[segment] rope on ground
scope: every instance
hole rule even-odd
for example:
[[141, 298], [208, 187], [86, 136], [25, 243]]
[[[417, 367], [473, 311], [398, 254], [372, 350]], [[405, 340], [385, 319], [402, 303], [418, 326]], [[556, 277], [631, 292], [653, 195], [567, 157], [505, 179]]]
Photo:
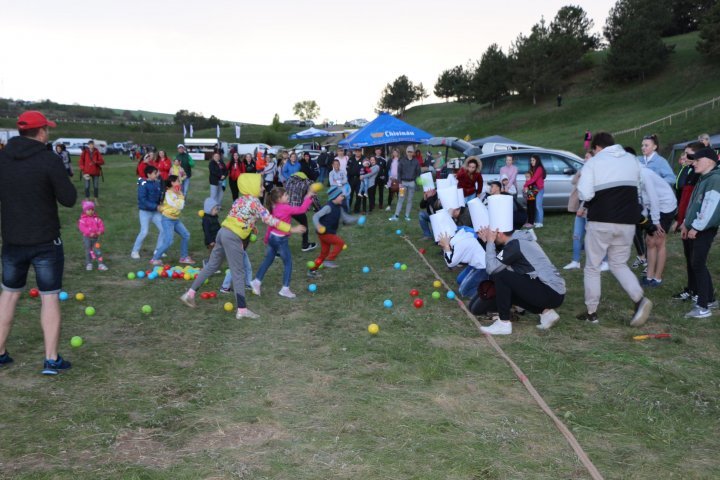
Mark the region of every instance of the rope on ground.
[[[566, 439], [594, 480], [603, 480], [602, 475], [592, 462], [587, 454], [574, 436], [564, 423], [557, 417], [531, 383], [527, 377], [517, 365], [504, 351], [496, 341], [492, 335], [483, 334], [489, 343], [510, 366], [520, 381], [525, 387], [544, 413], [549, 416], [556, 426]], [[432, 272], [436, 279], [440, 281], [447, 290], [453, 290], [438, 273], [425, 257], [415, 246], [407, 236], [403, 236], [404, 239], [420, 257]], [[458, 305], [468, 316], [481, 334], [480, 323], [475, 316], [471, 313], [462, 300], [456, 296], [456, 301]]]

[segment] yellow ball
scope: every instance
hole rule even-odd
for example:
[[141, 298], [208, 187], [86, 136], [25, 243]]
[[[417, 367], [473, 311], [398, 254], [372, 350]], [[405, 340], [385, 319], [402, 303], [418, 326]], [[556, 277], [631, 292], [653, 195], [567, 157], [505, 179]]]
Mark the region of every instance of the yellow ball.
[[346, 250], [348, 247], [347, 243], [346, 245], [345, 243], [342, 248], [342, 250]]
[[433, 283], [433, 287], [438, 288], [439, 288], [443, 285], [442, 284], [440, 280], [435, 280]]
[[368, 332], [373, 335], [376, 335], [379, 331], [379, 327], [377, 324], [373, 323], [368, 326]]
[[318, 233], [320, 234], [324, 234], [326, 230], [326, 227], [325, 227], [321, 225], [318, 229]]
[[310, 187], [310, 190], [315, 193], [317, 193], [323, 190], [323, 184], [318, 182], [315, 182], [317, 183], [313, 183]]
[[186, 281], [189, 281], [192, 277], [189, 273], [185, 273], [183, 277]]
[[229, 312], [233, 310], [233, 304], [230, 302], [226, 302], [223, 307], [225, 311]]
[[75, 296], [76, 300], [81, 301], [85, 299], [85, 295], [82, 293], [77, 293]]
[[198, 212], [198, 216], [202, 218], [205, 214], [204, 210], [199, 210]]

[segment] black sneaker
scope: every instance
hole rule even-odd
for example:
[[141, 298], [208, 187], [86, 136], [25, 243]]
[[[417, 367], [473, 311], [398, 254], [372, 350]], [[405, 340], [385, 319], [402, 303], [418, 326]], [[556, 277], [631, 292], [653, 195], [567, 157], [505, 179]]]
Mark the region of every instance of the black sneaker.
[[66, 370], [71, 368], [71, 363], [65, 360], [58, 354], [57, 360], [45, 359], [43, 369], [41, 373], [45, 375], [57, 375], [60, 370]]
[[578, 320], [593, 324], [599, 324], [599, 320], [596, 312], [591, 313], [587, 312], [583, 312], [583, 313], [577, 315], [576, 317]]
[[693, 292], [686, 287], [682, 290], [682, 291], [676, 294], [672, 295], [671, 299], [675, 300], [686, 301], [692, 298], [694, 294]]
[[318, 278], [322, 277], [322, 274], [319, 272], [315, 270], [308, 270], [307, 275], [310, 278]]
[[4, 354], [0, 355], [0, 366], [12, 363], [13, 361], [13, 359], [8, 355], [10, 354], [6, 351]]
[[318, 247], [316, 243], [310, 243], [307, 245], [302, 247], [302, 251], [305, 252], [310, 251]]

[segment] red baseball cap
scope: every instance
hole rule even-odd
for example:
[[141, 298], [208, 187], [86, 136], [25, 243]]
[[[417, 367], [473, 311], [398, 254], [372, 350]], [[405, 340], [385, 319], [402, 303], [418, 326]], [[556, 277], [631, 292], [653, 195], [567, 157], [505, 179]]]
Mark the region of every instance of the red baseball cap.
[[19, 130], [26, 130], [45, 127], [45, 126], [56, 127], [56, 123], [49, 120], [39, 111], [27, 111], [18, 116], [17, 126]]

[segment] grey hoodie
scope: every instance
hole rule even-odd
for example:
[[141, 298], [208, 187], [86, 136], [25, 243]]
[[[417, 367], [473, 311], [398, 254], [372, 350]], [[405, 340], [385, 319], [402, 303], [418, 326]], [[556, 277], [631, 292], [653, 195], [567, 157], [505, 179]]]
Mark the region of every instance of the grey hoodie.
[[212, 198], [209, 197], [204, 200], [204, 205], [203, 209], [206, 214], [211, 214], [212, 209], [216, 206], [218, 206], [218, 204], [216, 200]]

